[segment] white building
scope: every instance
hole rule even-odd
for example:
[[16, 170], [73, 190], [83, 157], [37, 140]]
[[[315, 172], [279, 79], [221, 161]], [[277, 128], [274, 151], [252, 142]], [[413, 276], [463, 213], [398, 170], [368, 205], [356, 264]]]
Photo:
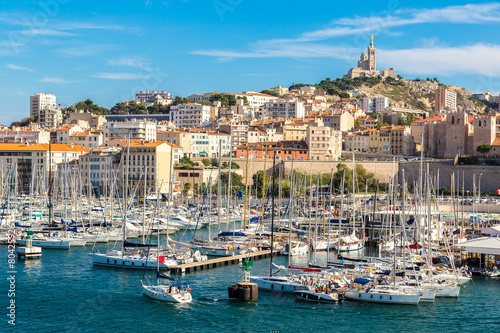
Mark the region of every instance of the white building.
[[445, 88], [437, 88], [435, 91], [435, 112], [438, 113], [452, 111], [456, 111], [457, 94], [456, 92], [449, 90]]
[[296, 98], [286, 100], [284, 99], [279, 99], [275, 101], [266, 103], [262, 105], [259, 109], [259, 113], [262, 119], [273, 118], [271, 119], [288, 118], [303, 118], [305, 115], [305, 108], [303, 102]]
[[380, 112], [385, 109], [389, 106], [389, 99], [386, 97], [381, 96], [383, 97], [366, 97], [362, 98], [362, 108], [365, 113], [369, 113]]
[[127, 139], [129, 131], [131, 140], [143, 140], [152, 142], [156, 141], [156, 123], [143, 120], [134, 119], [124, 122], [108, 122], [104, 123], [103, 127], [104, 135], [104, 142], [115, 139]]
[[303, 86], [300, 88], [303, 92], [304, 91], [310, 94], [314, 94], [314, 93], [316, 89], [316, 87], [312, 86]]
[[230, 137], [228, 134], [219, 132], [207, 132], [209, 143], [208, 157], [219, 157], [219, 147], [220, 149], [220, 153], [222, 157], [229, 156], [231, 150], [230, 143]]
[[76, 145], [52, 144], [32, 144], [26, 143], [22, 144], [14, 143], [2, 143], [0, 146], [0, 165], [2, 174], [7, 174], [8, 167], [11, 173], [13, 169], [17, 169], [17, 177], [22, 192], [29, 191], [32, 181], [34, 175], [37, 180], [43, 177], [48, 177], [50, 170], [54, 172], [58, 164], [65, 162], [67, 163], [78, 159], [81, 154], [87, 152], [86, 148]]
[[491, 93], [487, 92], [483, 92], [483, 93], [472, 94], [473, 97], [483, 101], [494, 103], [498, 103], [499, 101], [500, 96], [496, 95], [492, 95]]
[[190, 100], [199, 102], [202, 101], [210, 100], [211, 97], [216, 94], [220, 94], [217, 92], [208, 92], [210, 93], [198, 94], [193, 94], [188, 96], [187, 98]]
[[45, 109], [56, 109], [56, 97], [54, 94], [42, 93], [37, 93], [33, 96], [30, 96], [30, 117], [33, 117], [40, 114], [40, 110]]
[[363, 131], [365, 132], [352, 133], [345, 136], [344, 146], [344, 150], [346, 151], [361, 152], [369, 152], [369, 146], [370, 138], [369, 133], [368, 131]]
[[172, 99], [172, 95], [169, 93], [165, 91], [139, 91], [141, 92], [135, 94], [135, 101], [139, 103], [142, 103], [152, 98], [157, 95], [161, 96], [164, 100]]
[[193, 103], [186, 104], [181, 104], [176, 106], [172, 106], [170, 110], [170, 118], [173, 122], [176, 127], [181, 128], [198, 128], [210, 120], [211, 108], [210, 106]]
[[60, 126], [63, 122], [63, 118], [62, 111], [59, 109], [52, 109], [44, 108], [46, 109], [41, 109], [39, 112], [39, 121], [38, 121], [41, 127], [50, 128], [55, 128]]
[[44, 129], [19, 128], [15, 130], [10, 130], [0, 131], [0, 142], [7, 143], [29, 143], [48, 144], [50, 141], [50, 132]]
[[265, 104], [277, 101], [279, 98], [275, 96], [259, 93], [257, 92], [247, 91], [240, 94], [238, 93], [226, 93], [229, 95], [234, 95], [236, 98], [241, 97], [241, 98], [246, 97], [251, 108], [257, 109]]
[[273, 88], [268, 89], [268, 90], [276, 92], [280, 95], [283, 95], [288, 94], [289, 90], [289, 89], [280, 85], [275, 85], [275, 87]]

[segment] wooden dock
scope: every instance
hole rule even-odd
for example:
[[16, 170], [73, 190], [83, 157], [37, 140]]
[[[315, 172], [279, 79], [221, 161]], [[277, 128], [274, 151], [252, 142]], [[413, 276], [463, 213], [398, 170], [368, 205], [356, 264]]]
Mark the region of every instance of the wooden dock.
[[[187, 264], [183, 264], [175, 267], [170, 267], [170, 272], [173, 274], [181, 274], [208, 269], [235, 264], [239, 264], [242, 260], [247, 258], [251, 260], [261, 259], [270, 257], [270, 250], [263, 250], [265, 251], [252, 252], [248, 254], [237, 255], [224, 257], [221, 257], [200, 262], [195, 262]], [[280, 250], [274, 250], [274, 256], [278, 255]]]

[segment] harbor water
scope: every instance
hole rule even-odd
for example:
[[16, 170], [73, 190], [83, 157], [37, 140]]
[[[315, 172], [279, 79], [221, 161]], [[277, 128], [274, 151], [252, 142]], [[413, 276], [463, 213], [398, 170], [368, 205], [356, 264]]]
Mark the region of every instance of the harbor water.
[[[462, 289], [458, 299], [438, 299], [433, 303], [420, 302], [417, 306], [403, 306], [352, 302], [347, 300], [340, 304], [323, 304], [300, 301], [295, 296], [259, 291], [258, 301], [244, 303], [227, 298], [227, 287], [243, 279], [241, 268], [237, 265], [216, 268], [187, 274], [180, 277], [181, 281], [189, 283], [192, 290], [193, 302], [185, 304], [161, 303], [141, 295], [140, 282], [145, 272], [141, 271], [92, 266], [88, 248], [72, 248], [68, 251], [43, 249], [43, 259], [16, 263], [16, 326], [9, 325], [5, 313], [0, 324], [0, 332], [157, 332], [322, 332], [326, 331], [349, 332], [500, 332], [500, 319], [498, 315], [498, 305], [500, 301], [500, 279], [477, 277]], [[269, 259], [254, 261], [253, 275], [265, 275], [269, 273]], [[5, 276], [1, 281], [3, 308], [6, 314], [8, 284]], [[308, 259], [307, 255], [292, 258], [292, 265], [306, 265]], [[326, 253], [317, 253], [317, 263], [326, 263]], [[277, 264], [287, 265], [287, 257], [278, 257], [274, 259]], [[153, 277], [155, 272], [148, 272], [146, 276]], [[99, 250], [104, 251], [106, 246], [99, 246]]]

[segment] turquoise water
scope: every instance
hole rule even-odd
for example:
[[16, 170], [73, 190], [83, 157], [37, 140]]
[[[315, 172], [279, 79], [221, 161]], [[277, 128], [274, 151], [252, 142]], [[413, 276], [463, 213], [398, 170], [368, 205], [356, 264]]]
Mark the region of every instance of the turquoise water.
[[[93, 267], [89, 256], [90, 248], [74, 248], [68, 251], [44, 250], [42, 260], [16, 263], [17, 270], [16, 293], [16, 327], [8, 326], [5, 312], [0, 323], [0, 332], [24, 332], [30, 330], [38, 332], [141, 332], [317, 332], [329, 331], [350, 332], [384, 331], [389, 332], [474, 332], [500, 332], [498, 309], [500, 302], [500, 280], [475, 277], [474, 282], [463, 288], [459, 299], [439, 299], [432, 303], [421, 303], [417, 306], [402, 306], [348, 302], [338, 305], [309, 303], [297, 300], [294, 295], [287, 295], [259, 292], [259, 301], [248, 303], [227, 300], [227, 287], [241, 280], [241, 269], [236, 265], [186, 274], [181, 280], [190, 283], [194, 300], [191, 304], [176, 304], [160, 303], [142, 296], [140, 285], [143, 272], [139, 271]], [[269, 272], [269, 259], [255, 261], [253, 273], [257, 275]], [[0, 284], [3, 310], [8, 303], [6, 278]], [[308, 261], [306, 256], [294, 260], [293, 264], [300, 265]], [[319, 262], [326, 260], [325, 253], [317, 255]], [[286, 264], [286, 258], [278, 257], [277, 263]]]

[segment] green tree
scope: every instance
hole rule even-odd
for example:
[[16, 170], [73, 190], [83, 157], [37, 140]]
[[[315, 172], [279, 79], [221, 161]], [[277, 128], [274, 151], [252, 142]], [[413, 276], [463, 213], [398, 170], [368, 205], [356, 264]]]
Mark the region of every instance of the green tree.
[[220, 101], [222, 106], [232, 106], [236, 105], [236, 100], [235, 95], [230, 94], [226, 94], [222, 93], [223, 94], [215, 94], [210, 97], [210, 100], [212, 103], [216, 101]]
[[88, 112], [99, 115], [104, 115], [109, 114], [109, 110], [96, 104], [90, 99], [85, 99], [87, 100], [81, 101], [72, 106], [65, 108], [62, 109], [62, 112], [65, 114], [71, 113], [76, 111], [77, 110], [83, 110], [86, 112]]
[[171, 106], [167, 105], [154, 104], [148, 107], [147, 108], [147, 112], [150, 114], [169, 114], [170, 112], [170, 107]]
[[204, 166], [208, 166], [207, 167], [211, 165], [211, 162], [209, 158], [204, 158], [202, 159], [202, 163]]
[[179, 163], [176, 163], [175, 167], [176, 166], [180, 169], [192, 169], [198, 166], [198, 164], [197, 162], [193, 162], [188, 156], [182, 156], [184, 157], [180, 158]]
[[[236, 162], [232, 161], [231, 164], [231, 169], [240, 169], [240, 167]], [[221, 168], [224, 169], [229, 169], [229, 164], [228, 162], [224, 162], [221, 164]]]
[[187, 183], [184, 183], [184, 187], [183, 188], [182, 193], [185, 197], [188, 193], [188, 192], [191, 188], [191, 185], [188, 181]]
[[357, 118], [354, 122], [354, 128], [361, 126], [362, 126], [362, 122], [358, 119]]
[[12, 122], [10, 126], [12, 129], [12, 126], [23, 127], [29, 126], [33, 123], [39, 122], [38, 121], [40, 116], [36, 115], [32, 117], [23, 118], [21, 121]]
[[378, 121], [375, 122], [375, 126], [378, 130], [379, 129], [382, 127], [390, 126], [391, 125], [386, 122], [382, 123]]
[[134, 101], [127, 103], [121, 103], [123, 102], [118, 103], [110, 109], [111, 114], [147, 114], [147, 109], [143, 104], [137, 103]]
[[[231, 189], [234, 191], [244, 190], [245, 186], [243, 182], [243, 176], [238, 174], [234, 172], [231, 172]], [[229, 179], [229, 172], [221, 172], [221, 177], [220, 175], [221, 181], [221, 185], [223, 188], [227, 188], [228, 183]]]
[[482, 156], [485, 157], [485, 155], [491, 151], [492, 147], [490, 144], [480, 144], [476, 149], [476, 151], [484, 155]]
[[405, 116], [404, 115], [399, 117], [398, 122], [399, 125], [406, 126], [411, 126], [411, 123], [416, 120], [418, 120], [418, 118], [412, 113], [410, 113]]
[[278, 92], [269, 90], [265, 89], [267, 90], [263, 90], [259, 93], [270, 95], [277, 97], [280, 97], [280, 94]]

